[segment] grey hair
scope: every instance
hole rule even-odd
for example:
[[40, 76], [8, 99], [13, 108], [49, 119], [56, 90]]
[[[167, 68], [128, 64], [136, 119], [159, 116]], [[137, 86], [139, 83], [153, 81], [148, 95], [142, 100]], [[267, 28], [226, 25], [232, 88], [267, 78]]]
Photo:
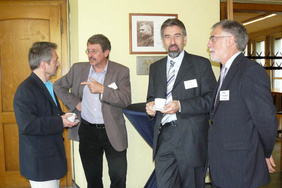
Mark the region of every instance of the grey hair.
[[182, 30], [183, 37], [185, 37], [187, 35], [185, 26], [184, 25], [182, 21], [181, 23], [181, 21], [177, 19], [172, 19], [170, 18], [168, 19], [162, 24], [161, 29], [161, 36], [163, 39], [164, 35], [163, 37], [164, 31], [164, 29], [169, 26], [177, 26], [181, 28]]
[[243, 25], [236, 21], [232, 20], [223, 20], [213, 25], [212, 29], [214, 29], [219, 26], [221, 26], [222, 30], [225, 32], [232, 34], [235, 38], [235, 42], [238, 50], [243, 52], [246, 47], [248, 40], [248, 33], [246, 29]]
[[30, 67], [32, 71], [40, 66], [40, 63], [43, 61], [47, 62], [49, 64], [53, 56], [52, 55], [52, 50], [56, 50], [57, 48], [57, 44], [49, 42], [35, 42], [29, 50], [29, 53], [28, 58]]

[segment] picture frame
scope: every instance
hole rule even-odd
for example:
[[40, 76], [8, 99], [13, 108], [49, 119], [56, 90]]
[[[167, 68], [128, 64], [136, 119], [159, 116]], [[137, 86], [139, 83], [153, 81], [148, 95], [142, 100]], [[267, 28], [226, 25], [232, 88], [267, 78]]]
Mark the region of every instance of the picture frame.
[[163, 46], [162, 40], [160, 32], [162, 23], [169, 18], [178, 18], [178, 14], [148, 14], [130, 13], [129, 15], [129, 19], [130, 41], [130, 54], [165, 54], [166, 52], [165, 48]]

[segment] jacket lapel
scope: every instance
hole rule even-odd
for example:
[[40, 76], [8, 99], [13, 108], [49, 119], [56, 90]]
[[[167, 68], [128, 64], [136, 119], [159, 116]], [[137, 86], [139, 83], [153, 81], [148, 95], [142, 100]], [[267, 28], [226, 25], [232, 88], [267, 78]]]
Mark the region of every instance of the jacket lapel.
[[167, 70], [168, 72], [167, 67], [167, 57], [165, 58], [160, 62], [160, 66], [157, 67], [159, 67], [158, 72], [156, 75], [160, 77], [156, 80], [158, 81], [160, 86], [164, 86], [162, 87], [160, 87], [160, 94], [164, 95], [163, 96], [159, 96], [157, 97], [166, 98], [167, 86]]
[[[88, 79], [89, 72], [90, 70], [90, 66], [91, 66], [89, 62], [87, 63], [85, 63], [85, 68], [83, 68], [81, 72], [78, 73], [78, 75], [75, 75], [80, 77], [80, 83], [83, 82], [86, 82]], [[82, 85], [80, 84], [79, 89], [79, 95], [81, 100], [83, 95], [83, 90], [85, 86], [86, 85]]]
[[177, 84], [179, 84], [183, 77], [184, 76], [186, 75], [189, 70], [190, 70], [192, 66], [190, 62], [191, 60], [189, 55], [185, 50], [185, 53], [180, 67], [173, 87], [173, 90]]
[[104, 85], [107, 86], [111, 84], [112, 83], [110, 83], [114, 74], [114, 70], [112, 67], [111, 69], [112, 63], [109, 59], [108, 61], [108, 66], [104, 81]]
[[31, 76], [34, 80], [42, 92], [48, 99], [53, 105], [57, 106], [54, 101], [51, 95], [43, 82], [36, 74], [32, 72], [31, 75]]
[[[234, 60], [231, 66], [228, 71], [226, 76], [223, 82], [219, 92], [223, 90], [228, 90], [228, 86], [233, 77], [235, 76], [237, 71], [238, 71], [238, 68], [237, 68], [242, 61], [242, 59], [244, 56], [243, 54], [239, 54]], [[215, 93], [214, 98], [213, 100], [215, 104], [214, 109], [213, 111], [215, 112], [220, 102], [219, 100], [220, 96], [220, 92], [218, 95], [219, 95], [217, 100], [219, 101], [215, 101], [216, 93]], [[219, 84], [218, 82], [215, 92], [219, 89], [218, 88]]]
[[238, 66], [242, 63], [242, 58], [243, 60], [244, 56], [242, 53], [238, 55], [234, 60], [230, 68], [229, 69], [227, 74], [225, 78], [221, 88], [223, 88], [220, 90], [225, 90], [228, 86], [230, 82], [235, 75], [238, 70]]

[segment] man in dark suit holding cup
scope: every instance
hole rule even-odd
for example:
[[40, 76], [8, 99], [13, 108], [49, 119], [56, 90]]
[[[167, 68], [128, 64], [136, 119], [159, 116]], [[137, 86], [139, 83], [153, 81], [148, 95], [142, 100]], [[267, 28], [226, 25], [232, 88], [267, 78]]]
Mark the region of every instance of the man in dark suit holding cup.
[[[163, 24], [161, 28], [161, 36], [165, 47], [168, 52], [168, 56], [152, 64], [150, 68], [149, 79], [149, 85], [147, 98], [146, 111], [151, 119], [156, 119], [154, 130], [153, 151], [153, 156], [155, 160], [157, 184], [157, 186], [162, 188], [181, 187], [199, 188], [205, 186], [205, 170], [207, 158], [207, 138], [209, 123], [209, 112], [212, 102], [213, 91], [215, 87], [216, 83], [215, 77], [211, 68], [211, 64], [209, 60], [205, 58], [187, 53], [184, 49], [187, 39], [185, 26], [179, 19], [168, 19]], [[162, 98], [167, 102], [162, 110], [155, 107], [159, 102], [159, 98]]]

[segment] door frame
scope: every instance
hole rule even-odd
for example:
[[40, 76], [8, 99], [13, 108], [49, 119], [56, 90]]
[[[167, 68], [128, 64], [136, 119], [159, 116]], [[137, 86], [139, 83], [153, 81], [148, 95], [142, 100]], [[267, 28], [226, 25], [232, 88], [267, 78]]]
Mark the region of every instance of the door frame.
[[[57, 70], [61, 72], [57, 74], [57, 77], [53, 78], [52, 81], [58, 79], [68, 71], [70, 66], [69, 61], [68, 32], [68, 25], [67, 27], [68, 19], [67, 21], [68, 15], [68, 0], [48, 0], [44, 1], [32, 0], [0, 0], [0, 2], [5, 2], [6, 5], [13, 4], [23, 5], [28, 4], [28, 5], [45, 6], [52, 6], [52, 5], [60, 7], [60, 21], [59, 19], [61, 34], [61, 38], [60, 43], [61, 49], [58, 50], [60, 54], [58, 54], [60, 59], [61, 65], [60, 69]], [[72, 187], [72, 167], [71, 162], [72, 164], [71, 151], [71, 144], [69, 139], [67, 130], [64, 130], [64, 143], [66, 150], [67, 166], [68, 170], [66, 176], [61, 179], [61, 186], [66, 187]], [[3, 126], [6, 123], [16, 123], [16, 120], [14, 114], [15, 113], [5, 112], [5, 116], [0, 116], [0, 121]], [[0, 161], [0, 165], [2, 166], [2, 171], [5, 171], [5, 159]], [[7, 181], [3, 178], [2, 180], [0, 177], [0, 187], [5, 186], [6, 183], [3, 181]], [[66, 107], [65, 107], [60, 100], [60, 103], [63, 111], [66, 112], [68, 111]], [[0, 148], [0, 155], [4, 156], [5, 150]], [[0, 140], [4, 140], [4, 135], [0, 134]], [[12, 122], [7, 120], [7, 117], [9, 117], [8, 119], [12, 120]], [[10, 16], [9, 12], [6, 13]], [[12, 18], [12, 14], [11, 12], [11, 20]], [[52, 41], [52, 35], [50, 39]], [[1, 171], [0, 173], [1, 176]]]

